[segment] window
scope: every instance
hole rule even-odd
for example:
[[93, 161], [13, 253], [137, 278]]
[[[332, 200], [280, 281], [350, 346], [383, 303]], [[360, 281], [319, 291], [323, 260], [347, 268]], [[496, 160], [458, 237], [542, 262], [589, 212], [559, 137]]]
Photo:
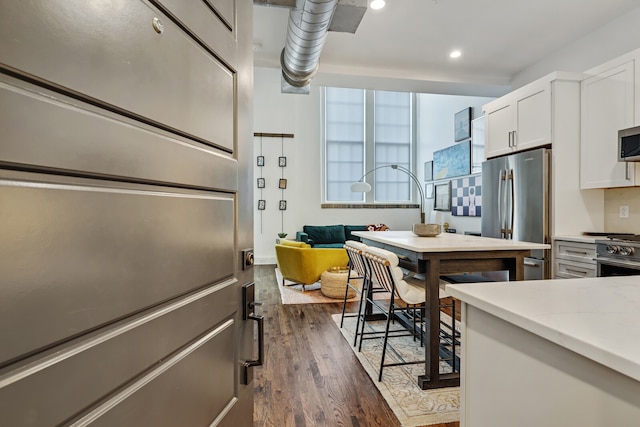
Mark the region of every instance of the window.
[[371, 184], [374, 190], [367, 194], [350, 192], [350, 184], [357, 181], [367, 172], [385, 165], [397, 164], [411, 170], [412, 162], [414, 126], [413, 113], [414, 95], [410, 93], [338, 88], [325, 88], [325, 201], [331, 202], [404, 203], [411, 201], [413, 188], [409, 175], [387, 168], [381, 168], [367, 174], [365, 180]]
[[356, 181], [363, 175], [364, 165], [365, 106], [365, 91], [358, 89], [326, 88], [325, 95], [325, 129], [326, 183], [325, 200], [330, 201], [362, 201], [362, 194], [350, 192], [350, 184]]

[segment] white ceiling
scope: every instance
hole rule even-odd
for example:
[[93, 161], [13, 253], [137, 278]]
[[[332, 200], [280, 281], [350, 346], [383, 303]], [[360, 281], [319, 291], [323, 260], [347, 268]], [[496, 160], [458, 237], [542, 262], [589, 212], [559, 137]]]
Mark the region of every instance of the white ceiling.
[[[638, 7], [640, 3], [636, 0], [388, 0], [383, 10], [367, 10], [356, 34], [329, 32], [320, 61], [319, 73], [346, 74], [364, 76], [377, 76], [445, 83], [508, 86], [515, 75], [526, 68], [610, 21]], [[284, 45], [289, 9], [254, 5], [254, 64], [258, 66], [279, 68], [279, 56]], [[449, 59], [449, 52], [454, 49], [462, 50], [462, 58]]]

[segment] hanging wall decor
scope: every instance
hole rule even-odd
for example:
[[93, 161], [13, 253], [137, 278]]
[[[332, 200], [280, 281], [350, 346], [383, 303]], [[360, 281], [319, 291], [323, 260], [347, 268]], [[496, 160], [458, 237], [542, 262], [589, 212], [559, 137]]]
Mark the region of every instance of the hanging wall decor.
[[437, 180], [470, 174], [471, 170], [471, 144], [469, 140], [453, 145], [440, 150], [434, 151], [433, 156], [433, 178]]
[[[285, 176], [287, 161], [284, 150], [284, 138], [294, 138], [294, 134], [274, 133], [260, 133], [256, 132], [253, 137], [260, 137], [260, 151], [256, 158], [256, 164], [259, 169], [254, 170], [257, 176], [257, 185], [260, 190], [256, 195], [258, 212], [260, 210], [261, 232], [263, 231], [263, 219], [262, 214], [266, 209], [266, 198], [274, 198], [277, 197], [275, 191], [281, 190], [280, 199], [278, 205], [281, 215], [280, 231], [277, 235], [284, 234], [284, 215], [287, 208], [287, 201], [285, 196], [285, 192], [288, 186], [288, 181]], [[280, 151], [277, 164], [280, 169], [279, 179], [275, 170], [269, 168], [275, 167], [274, 163], [270, 161], [269, 165], [266, 164], [263, 149], [263, 138], [279, 138], [281, 143]], [[270, 147], [266, 153], [269, 158], [275, 158], [277, 155], [276, 147]], [[271, 183], [278, 179], [278, 185], [276, 190]], [[269, 187], [267, 187], [265, 177], [269, 178]], [[275, 203], [271, 203], [271, 209], [275, 208]], [[269, 224], [269, 227], [274, 228], [274, 224]], [[262, 197], [264, 192], [266, 197]]]
[[472, 108], [468, 107], [454, 115], [454, 128], [455, 142], [462, 141], [471, 138], [471, 130], [470, 126], [472, 113]]
[[424, 181], [432, 181], [433, 179], [433, 161], [429, 161], [424, 163]]
[[425, 186], [425, 198], [428, 199], [433, 199], [434, 197], [434, 184], [432, 183], [426, 183]]
[[481, 217], [482, 195], [482, 175], [474, 175], [467, 177], [452, 180], [451, 187], [451, 209], [452, 215], [459, 216], [472, 216]]
[[434, 196], [435, 200], [434, 205], [434, 210], [439, 211], [451, 211], [451, 182], [449, 181], [439, 183], [434, 184]]

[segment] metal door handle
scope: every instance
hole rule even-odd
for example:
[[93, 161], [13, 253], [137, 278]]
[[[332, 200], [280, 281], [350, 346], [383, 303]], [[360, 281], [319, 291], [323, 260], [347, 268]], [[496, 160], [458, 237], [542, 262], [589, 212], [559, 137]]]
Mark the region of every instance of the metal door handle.
[[254, 309], [257, 306], [261, 306], [263, 303], [254, 301], [255, 293], [255, 283], [248, 283], [243, 286], [243, 320], [251, 320], [258, 323], [258, 358], [244, 361], [242, 363], [242, 384], [247, 385], [252, 381], [253, 370], [252, 367], [257, 366], [262, 366], [264, 358], [264, 319], [262, 315], [255, 314]]
[[526, 266], [538, 268], [540, 267], [540, 265], [533, 262], [528, 261], [530, 262], [525, 261], [524, 264]]
[[573, 273], [577, 275], [584, 276], [586, 276], [588, 272], [579, 270], [571, 269], [566, 269], [567, 272]]
[[264, 348], [264, 316], [256, 315], [252, 313], [249, 317], [249, 320], [255, 320], [258, 324], [258, 358], [254, 360], [249, 360], [244, 362], [245, 367], [256, 366], [263, 366]]
[[629, 172], [629, 162], [625, 162], [625, 179], [628, 180], [630, 179]]
[[514, 201], [514, 191], [515, 183], [514, 177], [513, 170], [512, 168], [509, 172], [508, 180], [510, 181], [510, 201], [509, 205], [510, 209], [510, 221], [507, 230], [509, 234], [506, 238], [511, 239], [513, 238], [514, 212], [515, 214]]
[[500, 221], [500, 226], [501, 238], [505, 238], [505, 231], [506, 227], [504, 215], [503, 210], [503, 202], [504, 194], [503, 196], [504, 188], [504, 182], [506, 178], [506, 170], [500, 170], [499, 184], [498, 193], [498, 214]]

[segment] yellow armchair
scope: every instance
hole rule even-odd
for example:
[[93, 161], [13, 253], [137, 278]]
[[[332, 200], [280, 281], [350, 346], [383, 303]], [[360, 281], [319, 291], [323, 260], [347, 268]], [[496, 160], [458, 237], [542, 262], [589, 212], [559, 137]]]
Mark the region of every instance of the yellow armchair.
[[309, 285], [318, 281], [322, 273], [331, 267], [346, 267], [348, 264], [348, 257], [345, 248], [311, 248], [307, 243], [285, 240], [281, 240], [281, 243], [275, 245], [277, 265], [283, 278], [283, 287], [285, 284], [285, 279], [302, 285], [302, 290], [305, 291], [305, 285]]

